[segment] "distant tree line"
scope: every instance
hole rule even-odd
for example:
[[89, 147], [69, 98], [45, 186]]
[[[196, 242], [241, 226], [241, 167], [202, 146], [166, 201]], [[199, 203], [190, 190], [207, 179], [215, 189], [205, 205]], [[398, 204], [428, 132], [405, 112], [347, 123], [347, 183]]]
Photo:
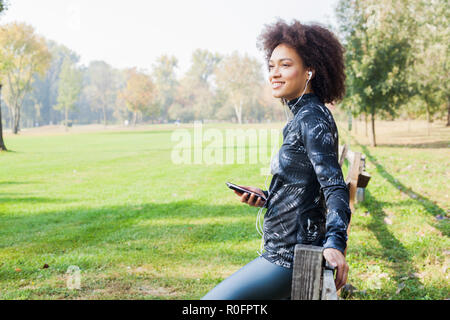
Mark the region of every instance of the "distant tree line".
[[[123, 70], [117, 69], [103, 61], [92, 61], [86, 66], [79, 63], [79, 54], [62, 45], [37, 35], [30, 25], [16, 22], [0, 26], [0, 82], [3, 86], [1, 109], [2, 124], [16, 134], [20, 128], [56, 124], [64, 125], [97, 123], [105, 125], [112, 124], [161, 123], [177, 121], [212, 120], [234, 121], [238, 123], [276, 121], [284, 119], [283, 110], [271, 95], [271, 90], [263, 76], [263, 66], [255, 58], [235, 52], [225, 55], [199, 49], [192, 53], [190, 69], [180, 78], [175, 77], [179, 62], [175, 56], [162, 55], [155, 60], [150, 71], [134, 68]], [[430, 124], [433, 120], [446, 118], [450, 126], [449, 65], [449, 12], [446, 0], [339, 0], [336, 8], [337, 26], [329, 26], [340, 38], [346, 50], [347, 95], [340, 106], [354, 117], [359, 117], [371, 123], [372, 146], [376, 146], [375, 131], [375, 119], [410, 119], [425, 118]], [[4, 1], [0, 1], [0, 9], [4, 9]]]
[[19, 132], [20, 128], [56, 124], [78, 124], [101, 123], [105, 125], [114, 123], [163, 122], [178, 121], [183, 122], [212, 119], [240, 122], [249, 121], [264, 121], [268, 119], [281, 119], [282, 112], [276, 109], [277, 100], [270, 97], [268, 83], [263, 79], [262, 65], [256, 59], [235, 52], [226, 57], [206, 50], [195, 50], [192, 55], [192, 63], [189, 69], [181, 79], [176, 78], [177, 57], [162, 55], [153, 63], [151, 72], [134, 68], [123, 70], [116, 69], [103, 61], [91, 61], [87, 67], [79, 64], [79, 55], [62, 45], [37, 35], [32, 27], [24, 23], [10, 23], [0, 27], [0, 52], [3, 62], [0, 68], [1, 81], [4, 85], [3, 104], [3, 123], [15, 133]]

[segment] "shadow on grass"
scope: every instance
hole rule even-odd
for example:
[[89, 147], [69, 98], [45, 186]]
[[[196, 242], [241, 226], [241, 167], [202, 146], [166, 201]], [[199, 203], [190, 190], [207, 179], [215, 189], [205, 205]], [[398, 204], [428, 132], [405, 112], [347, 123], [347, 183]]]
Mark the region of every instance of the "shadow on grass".
[[[22, 197], [18, 197], [17, 198], [17, 194], [5, 193], [0, 193], [0, 204], [17, 203], [67, 203], [75, 201], [74, 199], [56, 199], [44, 197], [32, 197], [26, 196]], [[16, 197], [10, 197], [11, 195], [15, 195]]]
[[10, 153], [24, 153], [22, 152], [17, 151], [10, 149], [6, 150], [4, 150], [0, 151], [0, 156], [3, 152], [3, 154]]
[[450, 147], [450, 141], [438, 141], [434, 142], [425, 143], [407, 144], [379, 144], [377, 145], [381, 147], [394, 148], [409, 148], [430, 149], [435, 149], [444, 148], [446, 149]]
[[[0, 204], [21, 203], [66, 203], [71, 202], [76, 200], [73, 199], [57, 199], [45, 197], [36, 197], [30, 196], [26, 193], [20, 193], [0, 192]], [[19, 181], [0, 181], [0, 188], [3, 184], [4, 186], [11, 185], [36, 184], [36, 182], [32, 181], [25, 181], [27, 182]]]
[[37, 182], [29, 181], [24, 181], [26, 182], [20, 181], [0, 181], [0, 185], [12, 185], [29, 184], [34, 184]]
[[406, 195], [413, 201], [415, 201], [423, 207], [427, 213], [437, 218], [439, 216], [443, 219], [437, 220], [434, 226], [440, 230], [442, 234], [448, 237], [450, 236], [450, 231], [448, 227], [448, 220], [446, 211], [437, 205], [430, 199], [417, 193], [402, 183], [386, 170], [371, 153], [367, 147], [358, 143], [354, 137], [351, 138], [362, 148], [362, 152], [375, 166], [376, 170], [384, 179]]
[[116, 131], [106, 132], [108, 131], [103, 132], [99, 132], [96, 134], [107, 135], [119, 135], [134, 134], [141, 135], [162, 134], [166, 134], [178, 128], [173, 127], [175, 128], [168, 128], [165, 130], [153, 130], [149, 128], [150, 129], [136, 129], [135, 131], [131, 129], [132, 130], [120, 131]]
[[370, 213], [371, 220], [368, 224], [368, 227], [373, 233], [383, 249], [382, 254], [385, 260], [392, 263], [392, 269], [394, 273], [394, 278], [398, 286], [407, 276], [408, 286], [417, 289], [423, 284], [412, 274], [417, 273], [417, 270], [413, 267], [410, 253], [388, 228], [384, 220], [387, 216], [383, 209], [383, 203], [379, 202], [373, 197], [368, 189], [366, 191], [366, 196], [365, 205]]
[[[99, 286], [96, 282], [104, 278], [100, 275], [106, 270], [116, 275], [118, 283], [127, 271], [126, 266], [135, 269], [141, 266], [151, 266], [150, 270], [158, 270], [157, 275], [153, 272], [133, 276], [135, 286], [144, 280], [153, 279], [158, 286], [163, 286], [164, 279], [172, 278], [170, 286], [182, 288], [185, 294], [191, 295], [198, 290], [186, 284], [185, 280], [176, 280], [185, 274], [195, 279], [189, 279], [203, 288], [203, 294], [223, 279], [210, 273], [211, 268], [217, 268], [244, 265], [256, 257], [256, 251], [259, 247], [259, 238], [254, 225], [257, 212], [242, 205], [233, 206], [223, 205], [202, 205], [188, 200], [168, 203], [113, 206], [98, 208], [73, 208], [69, 210], [39, 213], [32, 216], [12, 217], [0, 217], [0, 252], [5, 259], [0, 264], [0, 283], [4, 286], [16, 285], [23, 279], [34, 279], [45, 274], [53, 279], [61, 279], [72, 264], [78, 267], [85, 273], [92, 275], [95, 279], [85, 285]], [[43, 271], [42, 267], [45, 262], [50, 265], [49, 271]], [[33, 293], [33, 296], [54, 295], [46, 291], [41, 294]], [[255, 245], [249, 249], [249, 242], [255, 241]], [[199, 277], [202, 283], [194, 281]]]
[[[383, 258], [392, 264], [391, 268], [394, 273], [393, 280], [397, 282], [397, 287], [404, 286], [405, 290], [401, 290], [395, 299], [410, 299], [419, 298], [424, 296], [423, 290], [424, 286], [416, 276], [417, 271], [414, 267], [412, 261], [412, 256], [404, 246], [389, 229], [385, 222], [386, 214], [383, 209], [387, 206], [391, 207], [413, 202], [421, 205], [427, 213], [435, 217], [441, 216], [443, 219], [435, 222], [435, 227], [439, 229], [445, 236], [449, 236], [448, 225], [448, 221], [445, 211], [429, 199], [415, 192], [410, 188], [400, 182], [379, 163], [366, 146], [362, 145], [351, 135], [351, 139], [362, 148], [362, 152], [375, 166], [377, 172], [388, 182], [411, 198], [410, 199], [394, 203], [379, 201], [370, 194], [370, 188], [366, 189], [366, 199], [364, 203], [371, 215], [371, 220], [368, 224], [368, 227], [375, 236], [382, 247], [381, 251]], [[422, 144], [424, 148], [437, 148], [441, 143], [431, 144]], [[388, 145], [388, 147], [408, 147], [404, 145]], [[411, 147], [417, 147], [417, 145], [408, 145]], [[386, 148], [386, 145], [381, 146]]]
[[[88, 249], [88, 247], [109, 248], [125, 254], [144, 250], [149, 250], [158, 255], [167, 257], [178, 263], [193, 257], [202, 258], [207, 258], [203, 249], [195, 252], [196, 246], [213, 248], [217, 245], [227, 243], [236, 243], [259, 239], [254, 223], [257, 214], [251, 215], [251, 209], [238, 206], [199, 205], [192, 201], [179, 201], [165, 204], [150, 204], [104, 207], [98, 209], [92, 208], [78, 208], [61, 211], [48, 212], [26, 216], [0, 217], [2, 228], [0, 232], [0, 248], [6, 249], [10, 247], [23, 248], [25, 254], [61, 254], [62, 250], [66, 252]], [[243, 253], [222, 248], [221, 252], [232, 255], [224, 258], [240, 261]], [[209, 254], [213, 254], [214, 249], [209, 249]], [[191, 250], [187, 252], [182, 248]]]

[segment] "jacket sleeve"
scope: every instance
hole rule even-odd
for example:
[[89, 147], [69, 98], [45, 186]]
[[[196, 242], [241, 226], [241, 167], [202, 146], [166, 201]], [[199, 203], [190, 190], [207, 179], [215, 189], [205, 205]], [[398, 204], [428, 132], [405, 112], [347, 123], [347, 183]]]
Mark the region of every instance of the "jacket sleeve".
[[301, 138], [310, 161], [313, 167], [325, 198], [327, 210], [326, 223], [326, 231], [324, 248], [334, 248], [340, 250], [343, 254], [346, 248], [347, 236], [347, 230], [351, 215], [351, 211], [349, 205], [349, 190], [343, 178], [342, 170], [338, 161], [338, 134], [336, 129], [333, 130], [330, 122], [331, 114], [327, 117], [324, 112], [319, 109], [319, 106], [310, 106], [306, 105], [300, 110], [299, 125], [301, 133]]
[[[264, 194], [266, 198], [267, 199], [269, 195], [269, 192], [266, 190], [262, 190], [262, 191]], [[263, 206], [264, 208], [268, 208], [268, 201], [266, 201]]]

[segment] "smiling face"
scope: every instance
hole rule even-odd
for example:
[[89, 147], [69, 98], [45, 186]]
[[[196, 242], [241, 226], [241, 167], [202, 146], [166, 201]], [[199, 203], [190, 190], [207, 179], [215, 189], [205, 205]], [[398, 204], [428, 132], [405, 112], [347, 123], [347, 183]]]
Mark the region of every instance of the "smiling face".
[[[308, 70], [313, 72], [311, 79], [314, 77], [314, 70], [306, 69], [301, 58], [298, 54], [295, 49], [285, 44], [279, 44], [273, 51], [268, 65], [269, 69], [269, 79], [272, 89], [272, 95], [276, 98], [283, 98], [290, 100], [300, 96], [303, 92], [308, 78]], [[305, 93], [312, 93], [310, 80]]]

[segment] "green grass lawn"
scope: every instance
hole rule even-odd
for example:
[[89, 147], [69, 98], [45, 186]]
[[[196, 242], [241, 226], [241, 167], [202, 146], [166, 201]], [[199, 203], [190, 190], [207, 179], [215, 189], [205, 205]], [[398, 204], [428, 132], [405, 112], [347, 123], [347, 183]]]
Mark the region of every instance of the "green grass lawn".
[[[7, 136], [6, 141], [10, 152], [0, 154], [0, 299], [198, 299], [223, 279], [256, 257], [261, 240], [254, 226], [258, 209], [240, 203], [234, 193], [224, 186], [226, 181], [263, 188], [265, 177], [259, 171], [266, 164], [193, 164], [175, 165], [170, 158], [175, 142], [171, 141], [172, 126], [160, 126], [156, 129], [136, 131]], [[449, 271], [450, 251], [448, 214], [449, 208], [449, 148], [371, 147], [361, 145], [342, 128], [340, 134], [341, 143], [348, 142], [353, 150], [363, 152], [367, 157], [366, 169], [372, 175], [364, 203], [359, 203], [352, 220], [347, 256], [350, 267], [349, 281], [357, 290], [347, 299], [449, 299]], [[76, 265], [81, 271], [81, 289], [69, 290], [67, 269]], [[261, 124], [247, 127], [262, 128]], [[219, 125], [223, 131], [227, 125]]]

